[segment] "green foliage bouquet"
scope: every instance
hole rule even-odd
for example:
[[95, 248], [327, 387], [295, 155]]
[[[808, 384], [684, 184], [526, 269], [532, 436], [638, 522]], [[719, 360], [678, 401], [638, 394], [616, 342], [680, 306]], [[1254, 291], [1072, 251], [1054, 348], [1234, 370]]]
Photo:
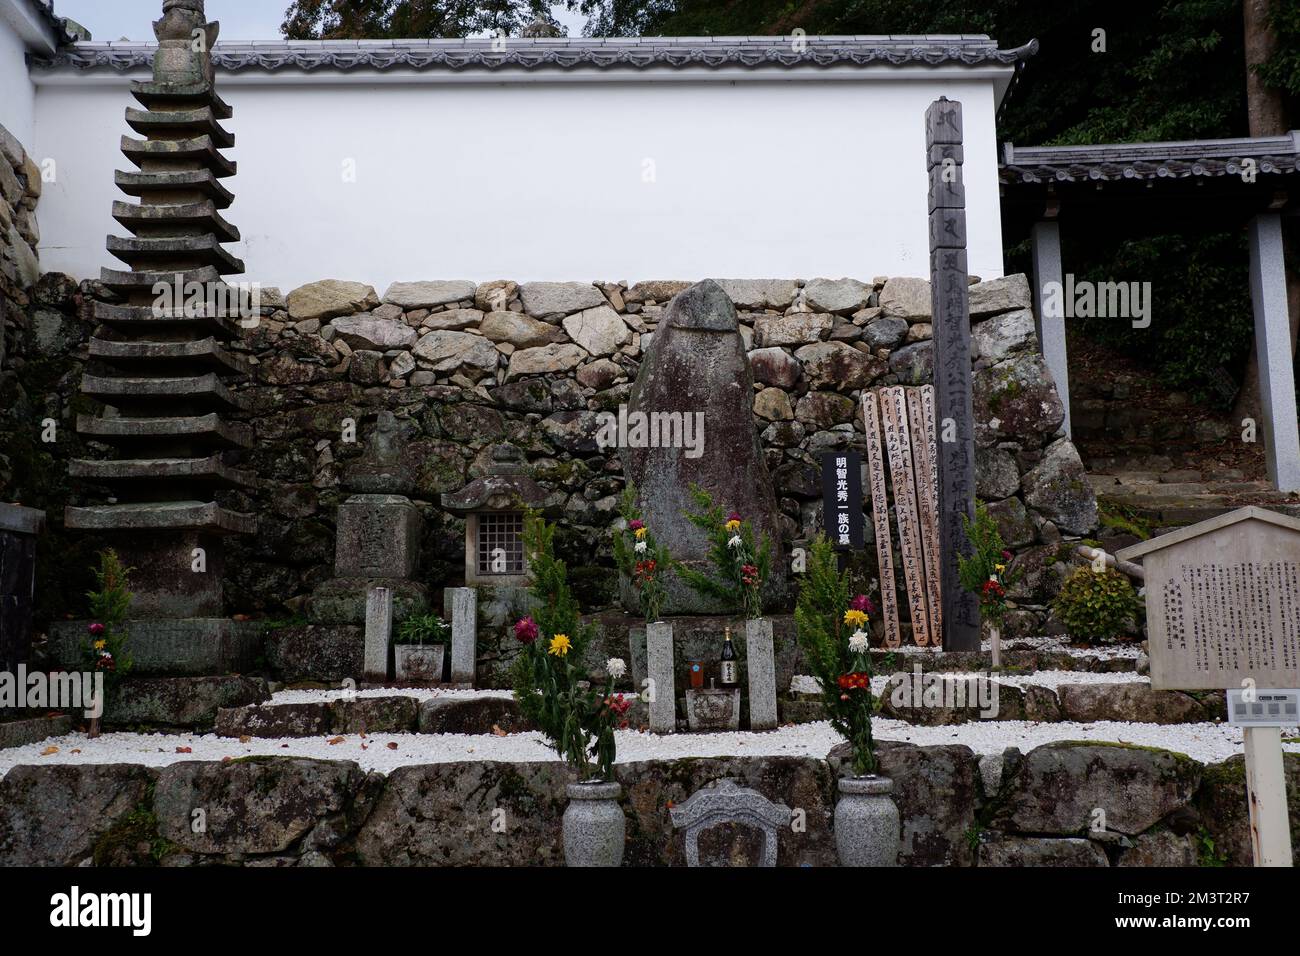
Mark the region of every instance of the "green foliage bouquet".
[[[114, 549], [107, 549], [99, 553], [99, 567], [94, 570], [97, 583], [96, 589], [86, 592], [91, 620], [88, 626], [88, 639], [83, 648], [83, 659], [88, 670], [103, 674], [106, 695], [128, 674], [132, 666], [132, 660], [127, 651], [128, 634], [124, 624], [131, 600], [128, 584], [129, 569], [124, 567]], [[90, 724], [90, 736], [98, 736], [100, 717], [93, 717]]]
[[1000, 626], [1008, 610], [1007, 587], [1015, 581], [1015, 575], [1007, 569], [1013, 554], [1006, 548], [995, 521], [989, 513], [983, 501], [977, 501], [975, 522], [963, 516], [963, 527], [972, 550], [971, 555], [958, 555], [959, 579], [964, 590], [978, 595], [982, 619], [995, 626]]
[[647, 624], [659, 620], [666, 595], [664, 577], [672, 571], [672, 556], [667, 546], [659, 543], [643, 518], [637, 504], [636, 487], [629, 485], [624, 491], [621, 499], [620, 512], [625, 522], [625, 529], [614, 531], [614, 556], [620, 571], [630, 580], [637, 591], [640, 606]]
[[449, 643], [451, 635], [451, 624], [435, 614], [428, 613], [407, 618], [400, 624], [393, 644], [422, 646], [426, 644], [432, 645]]
[[735, 512], [725, 513], [706, 490], [692, 484], [690, 490], [698, 511], [685, 513], [689, 521], [706, 533], [710, 546], [708, 557], [717, 577], [694, 568], [678, 564], [678, 573], [692, 589], [704, 597], [721, 600], [731, 607], [743, 610], [747, 618], [759, 618], [762, 614], [763, 586], [771, 570], [771, 541], [765, 533], [757, 544], [752, 522]]
[[869, 614], [875, 611], [866, 595], [851, 596], [848, 571], [840, 572], [834, 550], [824, 535], [818, 534], [811, 544], [808, 568], [802, 582], [795, 613], [798, 640], [808, 665], [821, 685], [824, 705], [832, 727], [846, 739], [852, 751], [853, 773], [859, 776], [875, 773], [877, 766], [872, 735], [871, 720], [875, 707], [870, 687], [869, 641], [866, 629]]
[[585, 782], [595, 770], [598, 779], [611, 780], [615, 751], [614, 727], [626, 724], [624, 716], [632, 701], [613, 692], [614, 681], [626, 673], [626, 663], [618, 657], [607, 660], [605, 668], [607, 681], [603, 689], [594, 688], [579, 668], [593, 629], [581, 623], [579, 607], [567, 582], [567, 566], [554, 555], [554, 527], [535, 514], [526, 515], [523, 541], [528, 554], [535, 614], [523, 617], [514, 625], [515, 635], [524, 648], [513, 666], [513, 689], [524, 716], [537, 726], [557, 753]]

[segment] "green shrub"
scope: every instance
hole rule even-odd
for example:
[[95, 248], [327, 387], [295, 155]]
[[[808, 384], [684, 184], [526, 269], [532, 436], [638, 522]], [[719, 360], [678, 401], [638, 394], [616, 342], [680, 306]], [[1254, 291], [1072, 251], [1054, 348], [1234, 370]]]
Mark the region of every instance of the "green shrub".
[[1095, 640], [1112, 638], [1122, 633], [1131, 622], [1138, 620], [1143, 611], [1143, 606], [1127, 577], [1123, 573], [1111, 568], [1098, 572], [1088, 566], [1078, 568], [1065, 581], [1053, 604], [1054, 613], [1074, 639]]

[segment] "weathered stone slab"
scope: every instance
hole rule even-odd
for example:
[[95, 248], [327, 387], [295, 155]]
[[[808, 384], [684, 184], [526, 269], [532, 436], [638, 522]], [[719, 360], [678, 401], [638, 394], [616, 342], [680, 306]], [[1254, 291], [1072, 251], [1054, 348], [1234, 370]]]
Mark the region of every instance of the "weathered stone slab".
[[328, 279], [305, 285], [291, 291], [286, 300], [290, 317], [297, 321], [312, 319], [323, 320], [369, 310], [379, 305], [379, 300], [372, 286], [362, 283]]
[[363, 667], [364, 639], [362, 626], [309, 624], [269, 629], [266, 638], [266, 654], [268, 666], [277, 679], [287, 682], [311, 681], [334, 682], [349, 678], [360, 681]]
[[472, 587], [444, 588], [444, 611], [450, 619], [452, 630], [450, 670], [451, 682], [473, 684], [476, 676], [477, 624], [477, 591]]
[[1027, 310], [1031, 308], [1032, 298], [1027, 277], [1022, 273], [979, 282], [969, 288], [970, 315], [974, 318], [1016, 310]]
[[1013, 778], [1002, 813], [1011, 831], [1034, 834], [1076, 834], [1092, 828], [1095, 809], [1104, 810], [1106, 829], [1132, 836], [1141, 833], [1190, 801], [1201, 781], [1201, 766], [1182, 754], [1118, 744], [1060, 742], [1041, 746], [1028, 753]]
[[443, 330], [436, 330], [426, 333], [411, 350], [417, 359], [430, 364], [435, 372], [453, 371], [463, 366], [488, 371], [496, 370], [500, 355], [492, 342], [482, 336], [466, 332]]
[[420, 702], [418, 714], [418, 732], [428, 734], [489, 734], [498, 732], [515, 733], [533, 729], [523, 716], [516, 701], [510, 698], [478, 696], [471, 698], [445, 697], [433, 698]]
[[445, 280], [439, 281], [393, 282], [388, 288], [383, 297], [384, 303], [396, 305], [407, 310], [430, 308], [459, 301], [473, 300], [475, 293], [475, 283], [465, 280]]
[[519, 349], [527, 349], [539, 347], [554, 343], [563, 338], [561, 330], [555, 326], [512, 311], [495, 311], [487, 314], [479, 326], [483, 336], [497, 343], [508, 343]]
[[568, 371], [581, 363], [589, 357], [588, 353], [578, 346], [570, 343], [564, 343], [517, 350], [511, 355], [507, 373], [507, 380], [522, 375], [540, 375]]
[[980, 843], [978, 861], [981, 867], [1104, 867], [1109, 865], [1105, 852], [1098, 844], [1087, 839], [1075, 838], [1006, 837]]
[[119, 727], [145, 724], [166, 727], [212, 727], [220, 709], [265, 701], [270, 697], [265, 681], [260, 678], [233, 675], [196, 677], [132, 677], [124, 681], [109, 696], [103, 717], [104, 726]]
[[[745, 520], [751, 520], [758, 535], [768, 534], [775, 550], [766, 596], [773, 605], [781, 600], [786, 586], [786, 564], [781, 555], [780, 524], [773, 487], [753, 423], [753, 381], [734, 307], [718, 284], [706, 279], [675, 297], [660, 322], [649, 352], [644, 358], [628, 399], [628, 413], [677, 413], [702, 422], [704, 440], [697, 457], [689, 457], [687, 448], [651, 447], [620, 449], [626, 476], [638, 487], [646, 521], [678, 560], [703, 569], [709, 545], [703, 532], [690, 523], [683, 512], [696, 509], [688, 488], [692, 483], [706, 489], [724, 511], [737, 510]], [[676, 578], [668, 578], [664, 614], [721, 611], [718, 602], [698, 595]], [[624, 607], [631, 611], [638, 605], [626, 581], [622, 595]]]
[[553, 315], [562, 315], [607, 305], [604, 295], [591, 284], [578, 282], [528, 282], [520, 286], [519, 293], [525, 312], [534, 317]]
[[[283, 852], [310, 833], [328, 847], [332, 828], [367, 810], [366, 775], [354, 762], [253, 757], [225, 764], [194, 761], [172, 764], [159, 772], [154, 799], [160, 835], [192, 852], [214, 854], [246, 853], [257, 854]], [[205, 826], [199, 833], [190, 824], [193, 808], [205, 809]]]
[[398, 495], [366, 494], [353, 496], [338, 507], [335, 558], [335, 572], [339, 577], [412, 578], [418, 566], [420, 521], [419, 512], [408, 498]]
[[751, 732], [775, 729], [777, 725], [776, 682], [772, 628], [772, 622], [764, 618], [746, 620], [746, 666], [749, 694], [749, 723]]
[[648, 689], [652, 689], [649, 705], [650, 731], [656, 733], [675, 733], [677, 724], [676, 712], [675, 667], [673, 632], [673, 624], [660, 621], [648, 624], [645, 629], [647, 678], [651, 682]]
[[[240, 622], [225, 618], [131, 620], [127, 622], [134, 675], [193, 675], [218, 674], [251, 669], [261, 646], [262, 624], [258, 622]], [[87, 621], [51, 621], [47, 650], [54, 662], [64, 669], [75, 669], [82, 665], [87, 637]]]
[[363, 679], [370, 682], [383, 682], [389, 679], [392, 653], [393, 602], [391, 590], [379, 585], [367, 593]]

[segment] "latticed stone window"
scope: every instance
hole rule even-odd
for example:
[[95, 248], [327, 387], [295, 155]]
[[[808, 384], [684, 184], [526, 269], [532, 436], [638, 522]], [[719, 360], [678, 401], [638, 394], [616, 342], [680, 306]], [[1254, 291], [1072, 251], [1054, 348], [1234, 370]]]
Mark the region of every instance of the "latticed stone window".
[[518, 512], [487, 512], [478, 514], [477, 570], [480, 575], [518, 575], [524, 573], [524, 554], [522, 538], [523, 526], [523, 514]]

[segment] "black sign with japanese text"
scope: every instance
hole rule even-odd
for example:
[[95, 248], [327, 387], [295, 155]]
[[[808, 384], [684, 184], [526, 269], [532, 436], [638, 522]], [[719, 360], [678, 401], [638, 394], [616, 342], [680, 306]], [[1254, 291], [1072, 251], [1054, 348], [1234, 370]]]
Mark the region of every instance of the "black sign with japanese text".
[[862, 485], [861, 479], [862, 461], [860, 453], [853, 451], [834, 451], [823, 453], [822, 475], [824, 514], [827, 535], [836, 550], [851, 550], [864, 548], [864, 523]]

